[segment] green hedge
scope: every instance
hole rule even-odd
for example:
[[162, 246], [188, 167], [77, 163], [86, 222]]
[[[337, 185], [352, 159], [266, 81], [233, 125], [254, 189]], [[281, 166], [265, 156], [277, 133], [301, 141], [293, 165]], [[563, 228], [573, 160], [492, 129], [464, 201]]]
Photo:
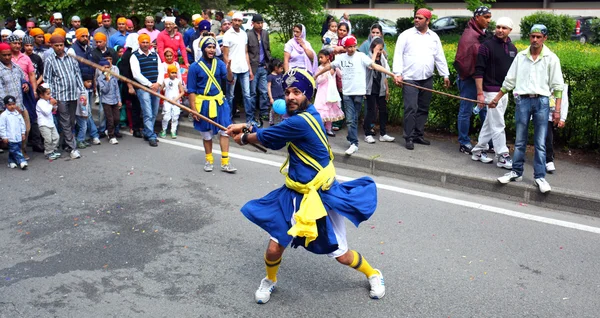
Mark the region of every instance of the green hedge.
[[406, 17], [408, 18], [398, 18], [396, 22], [396, 27], [397, 33], [398, 35], [402, 33], [404, 31], [414, 26], [414, 18], [410, 17]]
[[379, 21], [379, 18], [373, 16], [365, 15], [354, 15], [351, 17], [352, 29], [352, 34], [357, 37], [367, 37], [370, 33], [370, 27]]
[[591, 29], [594, 34], [593, 43], [600, 43], [600, 19], [594, 19], [592, 20]]
[[521, 37], [525, 39], [529, 38], [529, 34], [532, 26], [535, 24], [544, 24], [549, 30], [548, 39], [554, 41], [568, 41], [575, 28], [576, 22], [573, 18], [567, 15], [557, 15], [546, 12], [538, 11], [531, 15], [522, 18], [520, 23], [521, 33]]

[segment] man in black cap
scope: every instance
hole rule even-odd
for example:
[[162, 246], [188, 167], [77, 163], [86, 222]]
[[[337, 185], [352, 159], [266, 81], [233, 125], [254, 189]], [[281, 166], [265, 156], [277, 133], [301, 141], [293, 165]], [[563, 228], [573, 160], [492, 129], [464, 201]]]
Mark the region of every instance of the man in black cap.
[[[267, 92], [267, 85], [268, 65], [271, 59], [269, 35], [267, 31], [263, 30], [264, 18], [259, 14], [254, 14], [252, 21], [253, 28], [247, 31], [248, 39], [247, 49], [254, 78], [250, 83], [250, 94], [252, 105], [251, 107], [253, 114], [258, 108], [260, 116], [259, 118], [261, 127], [264, 120], [268, 120], [269, 112], [269, 98]], [[259, 104], [256, 108], [257, 98], [257, 87], [260, 94]]]

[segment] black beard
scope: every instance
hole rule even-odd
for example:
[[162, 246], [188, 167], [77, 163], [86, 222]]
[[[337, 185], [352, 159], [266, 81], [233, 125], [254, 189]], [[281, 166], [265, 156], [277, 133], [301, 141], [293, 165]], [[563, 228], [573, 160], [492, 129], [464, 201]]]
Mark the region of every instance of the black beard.
[[303, 112], [308, 108], [309, 104], [309, 103], [308, 99], [305, 99], [298, 107], [296, 110], [292, 111], [289, 110], [289, 108], [286, 109], [287, 113], [289, 116], [293, 116], [295, 114]]
[[[211, 62], [212, 60], [212, 58], [209, 58], [206, 52], [203, 51], [203, 55], [202, 53], [203, 58], [208, 62]], [[213, 57], [214, 59], [214, 54]]]

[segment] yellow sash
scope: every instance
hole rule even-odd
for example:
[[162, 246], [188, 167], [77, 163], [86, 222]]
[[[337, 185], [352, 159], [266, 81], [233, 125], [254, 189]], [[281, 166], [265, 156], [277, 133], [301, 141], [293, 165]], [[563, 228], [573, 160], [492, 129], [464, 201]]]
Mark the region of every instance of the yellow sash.
[[288, 188], [303, 194], [303, 197], [298, 210], [294, 215], [295, 224], [288, 230], [288, 234], [295, 237], [305, 237], [305, 246], [316, 239], [318, 235], [316, 221], [321, 218], [326, 216], [327, 212], [319, 195], [318, 190], [329, 190], [335, 179], [336, 172], [332, 162], [333, 160], [333, 154], [325, 137], [317, 121], [311, 114], [305, 112], [298, 115], [305, 119], [324, 145], [329, 151], [330, 162], [324, 169], [318, 162], [309, 155], [290, 142], [288, 146], [304, 163], [318, 171], [317, 175], [309, 182], [305, 184], [292, 180], [287, 173], [282, 172], [289, 163], [289, 156], [285, 163], [281, 166], [280, 170], [286, 177], [285, 183]]
[[[223, 103], [224, 96], [221, 88], [218, 82], [214, 76], [218, 62], [213, 58], [210, 71], [208, 68], [202, 61], [198, 61], [198, 64], [204, 71], [207, 74], [208, 78], [203, 95], [196, 95], [195, 103], [197, 112], [201, 112], [203, 101], [209, 101], [209, 118], [217, 118], [217, 106], [221, 106]], [[211, 96], [207, 96], [209, 92], [212, 85], [214, 85], [219, 91], [218, 95]]]

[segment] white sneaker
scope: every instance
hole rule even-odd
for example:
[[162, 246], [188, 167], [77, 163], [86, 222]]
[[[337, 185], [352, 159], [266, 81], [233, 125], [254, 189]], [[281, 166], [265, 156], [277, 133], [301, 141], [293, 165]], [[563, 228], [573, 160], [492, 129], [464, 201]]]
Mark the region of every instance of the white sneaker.
[[28, 163], [26, 161], [22, 161], [24, 162], [21, 162], [20, 167], [22, 170], [26, 170], [28, 166]]
[[504, 153], [498, 157], [497, 166], [497, 167], [504, 168], [510, 170], [512, 169], [512, 160], [509, 154], [508, 153]]
[[553, 173], [556, 169], [554, 163], [555, 162], [550, 162], [546, 163], [546, 171], [550, 173]]
[[93, 138], [92, 143], [94, 145], [100, 145], [101, 143], [100, 139], [98, 138]]
[[512, 171], [510, 171], [510, 172], [501, 177], [497, 178], [497, 181], [503, 184], [506, 184], [512, 181], [522, 181], [522, 176], [519, 176], [516, 172]]
[[230, 164], [226, 164], [228, 165], [221, 165], [221, 171], [229, 173], [234, 173], [238, 170]]
[[204, 168], [203, 168], [205, 172], [212, 172], [213, 170], [214, 165], [207, 161], [206, 161], [204, 165]]
[[380, 136], [379, 139], [380, 142], [393, 142], [395, 139], [395, 137], [392, 137], [386, 134], [387, 135]]
[[358, 146], [354, 144], [351, 144], [350, 146], [345, 152], [346, 155], [350, 156], [358, 151]]
[[549, 184], [545, 179], [546, 178], [538, 178], [534, 180], [534, 185], [538, 186], [539, 189], [541, 193], [551, 192], [551, 188]]
[[473, 152], [472, 155], [471, 159], [475, 161], [480, 161], [483, 163], [489, 163], [493, 162], [493, 159], [488, 157], [486, 152], [482, 151], [480, 152]]
[[375, 138], [374, 140], [373, 136], [369, 135], [365, 137], [365, 142], [371, 144], [375, 143]]
[[75, 149], [70, 152], [70, 158], [73, 159], [77, 159], [81, 158], [80, 152], [76, 149]]
[[380, 274], [373, 275], [368, 278], [371, 289], [369, 294], [370, 298], [375, 299], [380, 299], [384, 297], [385, 293], [385, 288], [384, 279], [382, 274], [380, 270], [376, 269], [375, 270]]
[[10, 167], [12, 169], [17, 168], [17, 164], [15, 163], [9, 163], [8, 167], [9, 165], [9, 169]]
[[117, 139], [113, 137], [114, 138], [109, 139], [109, 143], [113, 145], [118, 144], [118, 140]]
[[255, 293], [255, 299], [258, 304], [263, 304], [267, 303], [270, 299], [270, 294], [274, 291], [276, 284], [277, 283], [270, 280], [265, 277], [265, 278], [262, 279], [259, 287]]

